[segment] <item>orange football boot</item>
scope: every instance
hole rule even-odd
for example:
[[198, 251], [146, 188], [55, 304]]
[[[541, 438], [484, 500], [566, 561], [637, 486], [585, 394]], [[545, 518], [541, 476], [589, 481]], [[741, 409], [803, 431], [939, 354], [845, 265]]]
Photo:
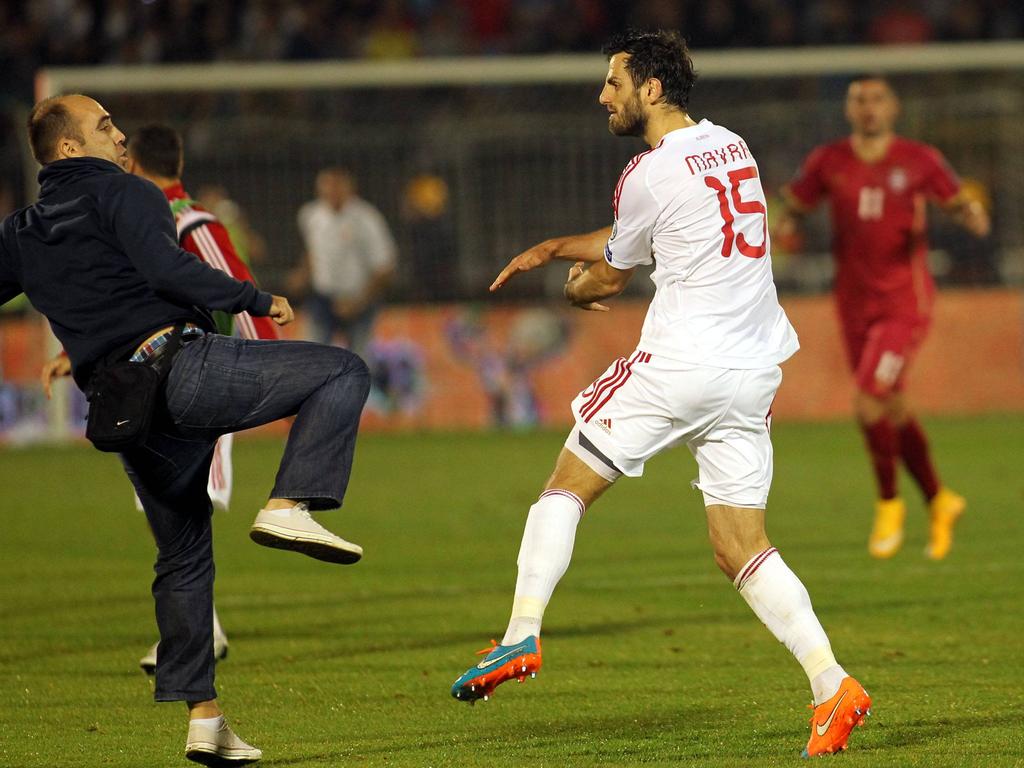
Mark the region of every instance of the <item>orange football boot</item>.
[[846, 749], [848, 739], [854, 727], [863, 725], [865, 717], [871, 714], [871, 697], [853, 677], [846, 676], [843, 680], [836, 694], [826, 701], [813, 708], [814, 713], [811, 719], [811, 735], [802, 756], [809, 757], [840, 752]]
[[926, 555], [933, 560], [940, 560], [946, 557], [952, 545], [953, 539], [953, 529], [958, 520], [962, 515], [966, 507], [966, 499], [947, 488], [942, 487], [929, 503], [930, 521], [930, 529], [929, 542], [926, 548]]

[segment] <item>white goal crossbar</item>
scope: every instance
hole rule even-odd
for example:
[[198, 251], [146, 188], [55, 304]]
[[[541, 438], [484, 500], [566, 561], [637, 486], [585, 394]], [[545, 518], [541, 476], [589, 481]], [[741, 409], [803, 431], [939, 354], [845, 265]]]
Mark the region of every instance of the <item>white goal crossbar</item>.
[[[601, 55], [585, 54], [440, 58], [424, 58], [396, 61], [336, 61], [260, 63], [230, 62], [128, 66], [64, 67], [39, 70], [36, 80], [36, 98], [79, 90], [97, 93], [142, 91], [151, 92], [202, 92], [238, 89], [255, 90], [357, 88], [377, 88], [588, 83], [600, 77], [607, 65]], [[705, 79], [822, 76], [860, 72], [913, 73], [980, 70], [1024, 70], [1024, 41], [885, 46], [850, 46], [697, 51], [694, 56], [699, 76]]]

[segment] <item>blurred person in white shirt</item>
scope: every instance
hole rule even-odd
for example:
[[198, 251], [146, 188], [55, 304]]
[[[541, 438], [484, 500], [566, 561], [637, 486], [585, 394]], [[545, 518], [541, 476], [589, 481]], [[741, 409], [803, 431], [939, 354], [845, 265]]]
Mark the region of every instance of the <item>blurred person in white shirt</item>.
[[320, 171], [316, 180], [316, 199], [303, 205], [298, 212], [298, 226], [305, 245], [304, 267], [298, 279], [312, 290], [307, 303], [314, 341], [330, 345], [339, 332], [344, 338], [346, 348], [365, 358], [375, 319], [386, 291], [393, 279], [396, 261], [395, 241], [382, 214], [372, 205], [358, 196], [354, 179], [346, 169], [331, 167]]

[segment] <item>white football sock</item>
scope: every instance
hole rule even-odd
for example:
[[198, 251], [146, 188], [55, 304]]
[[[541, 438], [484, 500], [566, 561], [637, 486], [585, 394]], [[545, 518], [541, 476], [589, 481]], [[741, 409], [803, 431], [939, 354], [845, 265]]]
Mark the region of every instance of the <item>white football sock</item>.
[[733, 581], [734, 585], [759, 618], [780, 642], [786, 646], [802, 666], [810, 681], [816, 705], [834, 695], [846, 673], [836, 661], [825, 633], [814, 613], [807, 590], [797, 576], [790, 570], [773, 546], [750, 558]]
[[539, 635], [544, 611], [556, 585], [566, 571], [571, 558], [577, 526], [585, 511], [584, 503], [574, 494], [564, 490], [553, 489], [543, 493], [529, 511], [518, 559], [518, 575], [511, 618], [501, 645], [517, 643], [532, 635]]

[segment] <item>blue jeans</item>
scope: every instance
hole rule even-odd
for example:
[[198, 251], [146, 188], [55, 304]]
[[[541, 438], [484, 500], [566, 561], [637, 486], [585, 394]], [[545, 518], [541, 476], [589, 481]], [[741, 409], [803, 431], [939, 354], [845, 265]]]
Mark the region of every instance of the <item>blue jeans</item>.
[[198, 701], [215, 698], [212, 617], [214, 571], [211, 523], [212, 508], [206, 489], [214, 443], [219, 436], [295, 415], [271, 496], [306, 501], [312, 509], [329, 509], [341, 506], [350, 475], [359, 420], [369, 390], [370, 376], [362, 359], [347, 350], [307, 342], [246, 340], [211, 334], [184, 345], [175, 360], [165, 386], [166, 411], [158, 416], [146, 443], [121, 454], [122, 462], [143, 504], [158, 549], [153, 590], [160, 636], [155, 693], [157, 701]]

